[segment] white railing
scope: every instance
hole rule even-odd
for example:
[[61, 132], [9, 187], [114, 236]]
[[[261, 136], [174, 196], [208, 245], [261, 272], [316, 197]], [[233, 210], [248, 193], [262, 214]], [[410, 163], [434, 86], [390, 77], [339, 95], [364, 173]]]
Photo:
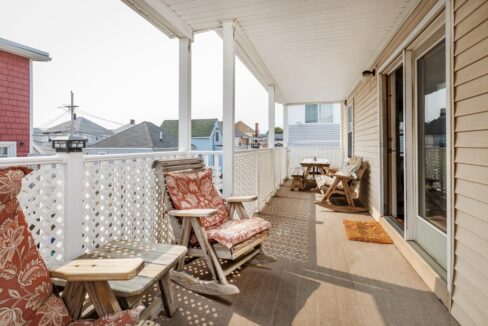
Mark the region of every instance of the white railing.
[[288, 176], [290, 176], [294, 169], [301, 167], [300, 163], [303, 159], [316, 157], [322, 159], [328, 159], [330, 163], [331, 167], [337, 168], [341, 168], [341, 152], [340, 148], [332, 148], [298, 147], [288, 147]]
[[[78, 255], [87, 250], [92, 249], [113, 239], [134, 239], [145, 242], [170, 242], [174, 237], [167, 219], [163, 220], [158, 219], [163, 208], [158, 195], [159, 191], [152, 165], [155, 160], [183, 157], [202, 157], [206, 164], [213, 169], [214, 182], [218, 188], [222, 188], [222, 152], [153, 152], [126, 154], [98, 155], [65, 154], [47, 157], [0, 159], [0, 168], [11, 166], [28, 166], [34, 171], [24, 178], [22, 191], [19, 198], [37, 245], [46, 261], [61, 261]], [[245, 207], [250, 214], [260, 209], [274, 192], [285, 176], [286, 166], [286, 148], [235, 151], [234, 177], [235, 195], [258, 194], [259, 201]]]

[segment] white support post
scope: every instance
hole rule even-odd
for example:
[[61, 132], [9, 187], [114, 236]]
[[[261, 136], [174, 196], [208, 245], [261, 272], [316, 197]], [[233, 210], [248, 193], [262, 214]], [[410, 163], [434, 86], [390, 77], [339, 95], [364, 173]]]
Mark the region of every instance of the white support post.
[[274, 148], [275, 144], [275, 131], [274, 133], [275, 125], [275, 90], [273, 85], [269, 85], [271, 86], [268, 86], [268, 148]]
[[223, 22], [223, 196], [232, 196], [234, 192], [234, 175], [233, 171], [234, 161], [235, 115], [235, 27], [233, 21]]
[[78, 153], [58, 153], [59, 156], [63, 156], [66, 158], [65, 181], [65, 230], [64, 234], [65, 250], [65, 260], [70, 260], [75, 258], [83, 253], [83, 239], [82, 235], [83, 229], [83, 218], [82, 214], [83, 202], [83, 186], [84, 158], [82, 152]]
[[289, 134], [288, 115], [288, 106], [287, 104], [283, 104], [283, 147], [288, 147], [289, 138]]
[[191, 40], [185, 38], [179, 39], [179, 121], [178, 144], [178, 151], [191, 151], [191, 73]]

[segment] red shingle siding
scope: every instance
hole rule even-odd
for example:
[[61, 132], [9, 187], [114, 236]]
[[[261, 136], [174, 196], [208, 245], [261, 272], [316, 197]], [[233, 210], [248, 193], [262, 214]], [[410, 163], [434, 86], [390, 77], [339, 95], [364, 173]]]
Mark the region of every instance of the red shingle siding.
[[0, 141], [15, 141], [17, 144], [17, 156], [25, 156], [29, 153], [30, 131], [30, 70], [29, 59], [18, 56], [4, 51], [0, 51]]

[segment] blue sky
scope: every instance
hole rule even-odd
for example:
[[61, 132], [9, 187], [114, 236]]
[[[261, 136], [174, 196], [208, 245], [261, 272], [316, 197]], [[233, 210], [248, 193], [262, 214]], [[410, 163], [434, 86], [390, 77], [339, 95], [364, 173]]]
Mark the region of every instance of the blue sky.
[[[165, 119], [178, 118], [178, 40], [170, 39], [118, 0], [0, 0], [0, 37], [49, 52], [52, 62], [34, 64], [34, 126], [47, 127], [68, 118], [58, 106], [69, 103], [69, 90], [75, 91], [75, 101], [84, 112], [120, 123], [127, 123], [132, 118], [139, 122], [146, 120], [159, 124]], [[197, 34], [193, 46], [193, 81], [192, 88], [193, 118], [222, 118], [222, 41], [213, 31], [202, 34]], [[236, 70], [236, 121], [242, 120], [253, 127], [255, 122], [259, 122], [263, 131], [267, 130], [267, 94], [265, 90], [245, 67], [237, 59]], [[282, 126], [282, 105], [277, 105], [276, 126]], [[113, 129], [119, 125], [94, 119], [98, 123]]]

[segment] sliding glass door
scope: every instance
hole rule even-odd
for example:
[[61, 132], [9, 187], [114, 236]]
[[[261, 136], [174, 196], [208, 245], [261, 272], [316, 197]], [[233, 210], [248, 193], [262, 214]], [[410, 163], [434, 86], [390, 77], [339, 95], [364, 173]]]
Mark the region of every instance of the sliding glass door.
[[415, 229], [415, 240], [435, 261], [445, 269], [447, 265], [447, 239], [446, 235], [447, 225], [447, 173], [446, 146], [447, 142], [446, 99], [446, 57], [445, 42], [442, 41], [416, 59], [417, 109], [416, 125], [417, 129], [417, 161], [416, 165], [417, 177], [416, 201], [417, 213]]

